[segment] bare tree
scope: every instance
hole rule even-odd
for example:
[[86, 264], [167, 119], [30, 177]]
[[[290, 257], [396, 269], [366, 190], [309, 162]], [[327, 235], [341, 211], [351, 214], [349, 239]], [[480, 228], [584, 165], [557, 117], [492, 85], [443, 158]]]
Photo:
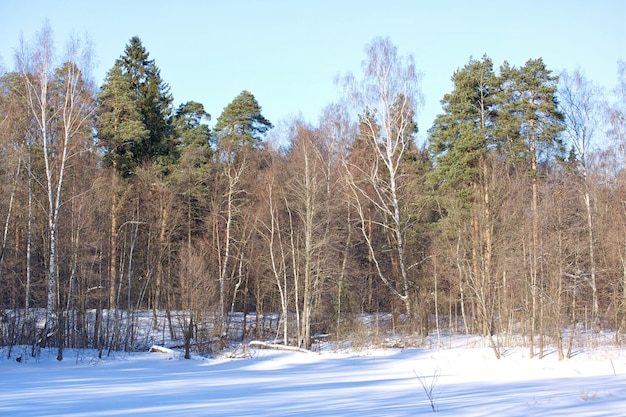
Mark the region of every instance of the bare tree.
[[335, 337], [339, 338], [341, 330], [341, 321], [345, 307], [343, 302], [347, 292], [345, 288], [348, 284], [348, 270], [353, 239], [352, 232], [353, 224], [349, 189], [342, 175], [342, 160], [347, 153], [347, 145], [356, 135], [354, 123], [351, 122], [349, 111], [344, 105], [334, 104], [325, 108], [321, 117], [319, 131], [323, 151], [325, 155], [325, 189], [326, 199], [332, 201], [334, 204], [325, 204], [326, 214], [326, 235], [331, 236], [331, 229], [335, 229], [333, 234], [338, 236], [332, 240], [337, 242], [337, 255], [341, 257], [341, 264], [337, 265], [335, 305], [336, 324]]
[[[614, 101], [610, 103], [606, 110], [606, 114], [609, 125], [606, 133], [609, 138], [613, 140], [616, 149], [612, 154], [616, 156], [614, 164], [621, 168], [609, 167], [609, 172], [615, 171], [619, 171], [624, 164], [625, 160], [626, 151], [626, 61], [620, 61], [618, 64], [618, 82], [613, 91], [614, 95]], [[626, 306], [626, 257], [624, 254], [626, 250], [622, 237], [620, 235], [618, 248], [619, 256], [621, 260], [622, 279], [621, 288], [622, 286], [621, 304], [623, 310]], [[622, 197], [620, 200], [620, 205], [616, 210], [621, 214], [618, 218], [623, 219], [626, 214], [626, 198]], [[623, 175], [618, 175], [618, 193], [623, 195]], [[626, 318], [624, 318], [621, 326], [626, 327]]]
[[93, 110], [93, 87], [88, 73], [89, 67], [90, 50], [77, 40], [73, 40], [68, 44], [67, 53], [61, 66], [55, 68], [56, 62], [53, 45], [51, 28], [46, 25], [38, 34], [33, 46], [22, 41], [20, 50], [16, 55], [18, 66], [25, 84], [27, 105], [36, 126], [36, 134], [37, 145], [41, 146], [45, 167], [45, 178], [42, 182], [46, 192], [47, 223], [48, 233], [48, 289], [46, 317], [43, 342], [47, 333], [52, 330], [52, 321], [57, 270], [57, 238], [60, 210], [63, 203], [62, 192], [68, 162], [74, 154], [74, 141], [82, 134], [89, 131], [89, 123]]
[[609, 123], [609, 128], [607, 132], [607, 135], [616, 142], [617, 146], [623, 151], [626, 146], [626, 61], [620, 61], [618, 65], [618, 83], [614, 90], [615, 101], [608, 106], [607, 111], [607, 116]]
[[[284, 246], [282, 240], [282, 231], [279, 213], [279, 199], [275, 195], [276, 183], [276, 172], [266, 177], [266, 191], [265, 195], [267, 199], [266, 203], [269, 209], [270, 222], [259, 221], [259, 226], [260, 232], [267, 242], [271, 265], [270, 267], [279, 292], [281, 312], [282, 314], [282, 325], [283, 341], [284, 345], [288, 345], [288, 319], [289, 315], [288, 304], [288, 285], [287, 264]], [[278, 328], [277, 339], [280, 330]]]
[[295, 122], [292, 133], [293, 137], [290, 172], [291, 176], [287, 183], [286, 206], [292, 217], [292, 232], [296, 233], [297, 238], [294, 242], [293, 248], [294, 258], [298, 260], [296, 266], [297, 270], [296, 274], [302, 277], [302, 301], [298, 337], [298, 346], [309, 349], [311, 345], [311, 324], [315, 300], [324, 275], [322, 271], [327, 269], [328, 265], [325, 260], [329, 243], [325, 205], [331, 204], [326, 195], [325, 180], [324, 156], [317, 136], [312, 128], [300, 122]]
[[224, 197], [226, 206], [223, 215], [225, 222], [223, 233], [223, 237], [217, 242], [218, 251], [220, 256], [219, 263], [220, 268], [219, 275], [219, 295], [218, 316], [215, 330], [217, 336], [224, 337], [226, 328], [226, 285], [232, 270], [235, 271], [231, 265], [233, 256], [232, 252], [235, 241], [234, 224], [239, 213], [238, 206], [240, 202], [243, 190], [241, 184], [243, 175], [248, 168], [247, 154], [247, 150], [235, 150], [225, 144], [226, 148], [224, 152], [223, 171], [226, 188]]
[[[421, 78], [416, 70], [413, 56], [404, 57], [398, 56], [397, 49], [389, 39], [376, 39], [366, 47], [367, 60], [363, 62], [363, 79], [358, 82], [351, 73], [340, 80], [360, 115], [362, 137], [367, 143], [375, 157], [369, 166], [356, 166], [346, 161], [349, 182], [360, 219], [362, 233], [368, 245], [370, 254], [379, 277], [397, 298], [404, 303], [406, 316], [411, 321], [413, 309], [409, 292], [412, 285], [406, 252], [405, 239], [407, 224], [402, 208], [401, 168], [405, 154], [410, 148], [416, 128], [415, 117], [421, 101], [420, 82]], [[381, 252], [373, 244], [367, 229], [366, 203], [372, 204], [385, 220], [383, 227], [391, 234], [393, 241], [392, 249], [397, 260], [400, 277], [397, 286], [394, 278], [389, 276], [380, 265]]]
[[597, 273], [595, 254], [594, 220], [592, 206], [590, 167], [591, 160], [590, 155], [594, 142], [596, 131], [600, 123], [600, 111], [602, 104], [600, 100], [602, 93], [599, 87], [587, 80], [579, 68], [571, 74], [564, 71], [561, 75], [561, 87], [559, 91], [559, 102], [565, 118], [565, 134], [575, 152], [576, 163], [580, 176], [580, 192], [583, 198], [586, 212], [587, 230], [587, 239], [589, 262], [589, 282], [592, 292], [592, 319], [596, 332], [600, 332], [600, 324], [597, 281], [596, 277]]

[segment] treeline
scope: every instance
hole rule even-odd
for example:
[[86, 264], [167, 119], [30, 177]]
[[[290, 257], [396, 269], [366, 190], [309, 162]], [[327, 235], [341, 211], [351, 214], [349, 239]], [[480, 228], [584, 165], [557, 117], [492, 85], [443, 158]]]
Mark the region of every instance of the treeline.
[[[377, 39], [367, 46], [363, 74], [340, 77], [346, 102], [327, 106], [316, 125], [295, 118], [274, 129], [251, 92], [244, 91], [223, 109], [213, 128], [208, 125], [211, 116], [200, 102], [187, 102], [174, 109], [170, 90], [140, 39], [133, 37], [98, 89], [88, 73], [89, 53], [75, 40], [61, 61], [54, 56], [50, 28], [44, 28], [33, 43], [19, 45], [15, 70], [0, 77], [0, 155], [2, 234], [0, 258], [0, 343], [7, 345], [58, 346], [61, 360], [63, 347], [94, 347], [103, 350], [136, 348], [137, 313], [151, 310], [155, 327], [159, 314], [166, 314], [170, 337], [183, 340], [188, 350], [228, 340], [234, 312], [243, 312], [243, 338], [274, 338], [309, 349], [315, 334], [323, 333], [339, 339], [358, 330], [361, 313], [391, 313], [392, 331], [425, 335], [436, 329], [462, 333], [480, 333], [489, 339], [497, 357], [513, 336], [524, 335], [533, 356], [553, 345], [565, 357], [577, 331], [615, 330], [618, 342], [626, 325], [626, 184], [622, 159], [626, 124], [624, 76], [613, 100], [578, 71], [556, 75], [538, 58], [516, 68], [505, 62], [496, 70], [488, 56], [471, 61], [452, 75], [453, 89], [442, 99], [442, 111], [428, 131], [426, 143], [418, 144], [416, 117], [421, 102], [420, 77], [412, 57], [399, 56], [389, 39]], [[280, 313], [279, 325], [270, 336], [261, 322], [264, 313]], [[606, 138], [602, 149], [593, 145]]]

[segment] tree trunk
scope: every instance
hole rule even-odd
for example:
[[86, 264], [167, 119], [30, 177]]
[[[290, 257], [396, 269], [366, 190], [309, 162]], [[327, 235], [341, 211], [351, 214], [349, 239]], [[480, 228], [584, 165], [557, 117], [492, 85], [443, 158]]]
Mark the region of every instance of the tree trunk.
[[586, 169], [584, 169], [585, 184], [584, 199], [587, 218], [587, 229], [588, 245], [590, 268], [590, 284], [592, 291], [592, 318], [594, 326], [594, 330], [596, 333], [600, 332], [601, 328], [599, 316], [599, 310], [597, 289], [596, 280], [596, 270], [594, 248], [593, 218], [592, 213], [591, 200], [586, 177]]
[[119, 182], [114, 168], [111, 172], [112, 182], [111, 209], [110, 214], [111, 218], [110, 237], [109, 245], [110, 245], [109, 281], [109, 309], [112, 309], [116, 307], [118, 276], [117, 253], [117, 244], [119, 231], [118, 228], [118, 221], [119, 199], [117, 186]]
[[534, 339], [536, 327], [538, 300], [537, 282], [538, 264], [537, 254], [539, 243], [538, 208], [538, 191], [536, 143], [534, 125], [535, 120], [530, 119], [531, 139], [531, 174], [532, 202], [531, 206], [532, 220], [532, 248], [530, 252], [531, 262], [530, 278], [531, 278], [530, 286], [531, 298], [531, 316], [529, 334], [529, 354], [530, 358], [534, 358]]
[[165, 204], [161, 204], [161, 217], [159, 225], [158, 255], [156, 269], [156, 278], [154, 294], [152, 306], [153, 308], [153, 326], [155, 330], [158, 328], [158, 315], [161, 308], [161, 294], [163, 286], [164, 276], [163, 264], [166, 256], [167, 247], [166, 236], [166, 231], [168, 223], [169, 212]]
[[26, 278], [25, 301], [25, 308], [27, 319], [29, 315], [30, 301], [31, 279], [32, 275], [31, 263], [32, 249], [32, 231], [33, 209], [33, 198], [32, 175], [31, 147], [29, 145], [28, 150], [28, 165], [27, 169], [28, 181], [28, 211], [26, 253]]
[[[279, 293], [283, 326], [283, 341], [284, 345], [288, 345], [288, 334], [287, 329], [288, 321], [287, 278], [285, 256], [282, 244], [280, 225], [274, 204], [273, 197], [273, 186], [270, 182], [268, 185], [268, 193], [270, 216], [270, 225], [268, 243], [272, 270], [277, 286]], [[277, 262], [274, 248], [276, 235], [278, 238], [278, 243], [282, 257], [280, 267]], [[280, 327], [277, 328], [276, 338], [278, 338]]]

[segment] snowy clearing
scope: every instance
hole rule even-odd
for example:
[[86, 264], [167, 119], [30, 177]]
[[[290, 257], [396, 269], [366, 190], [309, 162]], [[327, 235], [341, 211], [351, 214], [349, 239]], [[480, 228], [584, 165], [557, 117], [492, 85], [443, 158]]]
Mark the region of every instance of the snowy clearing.
[[432, 414], [432, 405], [440, 416], [616, 416], [626, 414], [626, 350], [603, 348], [576, 351], [570, 360], [558, 361], [556, 353], [550, 352], [542, 359], [529, 359], [527, 349], [516, 348], [505, 351], [502, 360], [496, 360], [491, 349], [479, 347], [453, 347], [441, 350], [417, 349], [370, 349], [334, 352], [327, 348], [318, 353], [289, 352], [264, 349], [238, 349], [241, 358], [230, 358], [226, 355], [211, 359], [199, 358], [184, 360], [180, 352], [168, 350], [149, 353], [116, 353], [111, 357], [99, 360], [95, 351], [66, 350], [64, 362], [56, 361], [56, 350], [43, 351], [39, 359], [27, 356], [19, 363], [4, 352], [0, 364], [0, 415], [21, 416], [356, 416], [411, 416]]

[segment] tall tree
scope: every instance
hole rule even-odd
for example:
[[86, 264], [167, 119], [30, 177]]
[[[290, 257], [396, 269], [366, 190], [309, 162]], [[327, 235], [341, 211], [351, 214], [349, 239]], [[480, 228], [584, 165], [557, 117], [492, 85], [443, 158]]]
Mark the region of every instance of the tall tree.
[[[616, 157], [616, 167], [609, 168], [609, 172], [616, 171], [621, 171], [625, 161], [626, 152], [623, 151], [626, 149], [626, 61], [620, 61], [618, 64], [618, 82], [613, 91], [612, 101], [606, 109], [607, 117], [609, 123], [607, 131], [607, 136], [613, 141], [615, 150], [613, 153]], [[622, 316], [621, 331], [626, 327], [626, 286], [626, 260], [623, 240], [620, 237], [617, 241], [618, 252], [621, 260], [622, 279], [621, 312]], [[622, 214], [621, 219], [626, 213], [626, 208], [624, 204], [626, 198], [622, 198], [618, 211]], [[618, 189], [622, 194], [624, 189], [623, 185]], [[617, 177], [622, 181], [617, 181], [623, 184], [623, 178]]]
[[191, 249], [192, 238], [200, 227], [196, 225], [201, 222], [202, 215], [200, 212], [206, 199], [210, 166], [210, 159], [215, 149], [212, 133], [208, 125], [202, 122], [210, 119], [210, 115], [204, 110], [204, 106], [200, 103], [191, 101], [180, 105], [172, 119], [173, 132], [178, 144], [180, 156], [177, 167], [173, 175], [178, 189], [183, 190], [185, 211], [187, 215], [187, 242], [188, 250]]
[[491, 193], [493, 175], [489, 161], [490, 151], [497, 148], [495, 129], [497, 118], [497, 106], [498, 82], [493, 70], [492, 60], [485, 56], [480, 61], [472, 60], [462, 69], [455, 72], [452, 78], [454, 86], [453, 92], [445, 95], [442, 101], [444, 112], [436, 118], [429, 137], [431, 154], [435, 159], [435, 169], [431, 175], [438, 181], [440, 191], [454, 190], [461, 199], [460, 206], [468, 208], [471, 225], [471, 269], [469, 277], [470, 286], [475, 293], [484, 334], [488, 334], [496, 356], [500, 356], [499, 350], [491, 334], [495, 311], [495, 298], [492, 292], [493, 285], [492, 281], [493, 227]]
[[[52, 319], [58, 271], [57, 233], [59, 226], [61, 206], [64, 204], [62, 191], [68, 165], [72, 156], [78, 154], [74, 147], [80, 144], [79, 138], [88, 138], [90, 134], [90, 122], [94, 108], [93, 92], [88, 70], [90, 51], [77, 40], [72, 41], [62, 64], [57, 65], [52, 40], [52, 32], [49, 26], [43, 27], [32, 47], [23, 41], [17, 56], [17, 63], [25, 85], [27, 105], [32, 117], [37, 145], [41, 147], [45, 168], [45, 179], [41, 181], [45, 188], [46, 196], [48, 247], [48, 270], [47, 274], [48, 292], [43, 341], [53, 327]], [[59, 359], [63, 359], [59, 350]]]
[[[243, 180], [249, 175], [249, 171], [255, 159], [255, 152], [260, 150], [263, 138], [272, 125], [261, 113], [261, 107], [251, 93], [244, 91], [226, 106], [217, 120], [215, 131], [217, 138], [218, 163], [221, 165], [220, 178], [223, 182], [223, 188], [214, 187], [223, 194], [215, 197], [217, 207], [221, 206], [222, 213], [215, 209], [211, 216], [214, 220], [213, 228], [217, 231], [216, 248], [219, 255], [219, 288], [218, 317], [216, 331], [221, 337], [225, 328], [226, 320], [225, 314], [226, 284], [229, 276], [234, 275], [233, 250], [236, 242], [235, 233], [237, 221], [242, 219], [241, 207], [245, 201], [246, 187]], [[223, 231], [220, 227], [220, 217], [224, 219]], [[245, 238], [238, 241], [243, 244]], [[219, 237], [222, 232], [224, 237]]]
[[[359, 82], [351, 73], [342, 80], [345, 89], [361, 118], [361, 135], [367, 145], [375, 156], [369, 166], [350, 166], [348, 170], [351, 174], [349, 181], [354, 194], [361, 221], [363, 235], [368, 243], [370, 255], [375, 265], [379, 277], [397, 298], [403, 302], [407, 320], [411, 323], [414, 315], [410, 291], [415, 285], [415, 280], [409, 277], [409, 263], [405, 246], [408, 223], [402, 208], [405, 203], [401, 180], [403, 163], [406, 152], [411, 148], [417, 128], [415, 120], [418, 107], [421, 103], [420, 82], [421, 77], [416, 70], [413, 56], [403, 57], [398, 55], [397, 49], [389, 39], [377, 38], [366, 47], [367, 58], [363, 63], [363, 79]], [[383, 271], [380, 264], [381, 254], [378, 248], [373, 246], [367, 231], [364, 207], [366, 201], [374, 206], [385, 220], [384, 226], [389, 232], [393, 243], [391, 247], [397, 261], [399, 276], [398, 281]], [[369, 194], [368, 188], [374, 191]], [[362, 182], [355, 179], [361, 177]]]
[[[519, 68], [512, 67], [505, 61], [500, 71], [503, 92], [501, 105], [502, 111], [512, 117], [513, 124], [517, 130], [513, 133], [518, 139], [513, 141], [524, 144], [522, 157], [529, 162], [529, 173], [531, 180], [532, 199], [531, 204], [532, 226], [529, 256], [530, 256], [529, 287], [531, 295], [529, 340], [530, 344], [530, 357], [534, 356], [534, 333], [538, 325], [539, 291], [540, 241], [539, 218], [539, 194], [538, 185], [540, 174], [537, 163], [557, 153], [557, 157], [563, 153], [562, 143], [559, 134], [563, 127], [563, 116], [558, 109], [556, 92], [558, 80], [546, 66], [543, 59], [529, 59], [524, 66]], [[540, 338], [540, 357], [542, 353], [542, 338]]]
[[99, 96], [101, 105], [98, 114], [96, 128], [100, 145], [104, 148], [106, 157], [123, 176], [129, 177], [136, 166], [144, 162], [158, 162], [163, 165], [171, 163], [175, 157], [175, 143], [170, 132], [169, 120], [172, 112], [171, 106], [172, 100], [168, 85], [160, 79], [160, 71], [154, 60], [149, 59], [149, 54], [138, 37], [132, 37], [124, 52], [108, 73]]
[[[149, 54], [138, 37], [132, 37], [123, 54], [108, 73], [99, 95], [100, 104], [96, 120], [97, 137], [100, 145], [105, 150], [105, 160], [125, 179], [131, 178], [141, 163], [157, 163], [166, 174], [177, 157], [175, 139], [171, 133], [170, 122], [172, 97], [169, 91], [169, 86], [160, 78], [160, 71], [154, 60], [149, 59]], [[113, 178], [113, 184], [111, 206], [110, 255], [109, 279], [111, 308], [116, 304], [116, 290], [118, 282], [117, 245], [119, 231], [118, 216], [123, 202], [120, 194], [127, 190], [128, 184], [119, 184], [117, 178]], [[160, 217], [167, 219], [167, 213], [163, 212]]]
[[590, 176], [591, 152], [597, 129], [600, 124], [600, 110], [602, 106], [600, 99], [602, 93], [600, 89], [585, 78], [581, 70], [577, 70], [573, 73], [563, 72], [561, 76], [561, 88], [559, 89], [560, 107], [563, 112], [565, 124], [565, 136], [575, 153], [576, 165], [580, 174], [580, 192], [584, 200], [587, 222], [587, 239], [589, 262], [590, 285], [592, 292], [592, 319], [596, 331], [600, 332], [600, 324], [597, 279], [597, 272], [595, 254], [594, 215], [592, 207], [592, 183]]
[[316, 130], [302, 122], [295, 122], [293, 126], [291, 148], [288, 156], [289, 162], [286, 168], [289, 175], [284, 184], [285, 190], [285, 205], [290, 217], [290, 238], [294, 269], [293, 273], [294, 281], [301, 279], [293, 285], [296, 290], [296, 303], [302, 303], [295, 308], [299, 311], [298, 336], [298, 347], [311, 348], [312, 324], [315, 307], [315, 300], [319, 299], [322, 285], [332, 274], [332, 259], [336, 258], [333, 248], [334, 243], [331, 237], [330, 211], [333, 200], [332, 179], [328, 177], [331, 153]]
[[133, 175], [138, 163], [137, 148], [136, 144], [148, 140], [149, 132], [144, 123], [136, 101], [136, 95], [132, 89], [129, 77], [125, 75], [118, 61], [109, 72], [98, 96], [98, 108], [96, 120], [97, 137], [100, 145], [105, 150], [104, 159], [112, 167], [111, 176], [111, 204], [110, 217], [111, 221], [110, 234], [110, 249], [109, 282], [110, 288], [109, 305], [111, 309], [116, 303], [116, 291], [118, 279], [117, 250], [117, 239], [119, 231], [118, 218], [122, 199], [120, 194], [127, 188], [127, 184], [121, 183], [118, 176], [129, 178]]
[[222, 113], [217, 120], [215, 127], [215, 131], [219, 142], [225, 141], [229, 142], [229, 147], [238, 148], [246, 144], [256, 145], [260, 144], [264, 136], [273, 126], [261, 113], [262, 109], [253, 95], [249, 92], [244, 90], [230, 103], [225, 107]]

